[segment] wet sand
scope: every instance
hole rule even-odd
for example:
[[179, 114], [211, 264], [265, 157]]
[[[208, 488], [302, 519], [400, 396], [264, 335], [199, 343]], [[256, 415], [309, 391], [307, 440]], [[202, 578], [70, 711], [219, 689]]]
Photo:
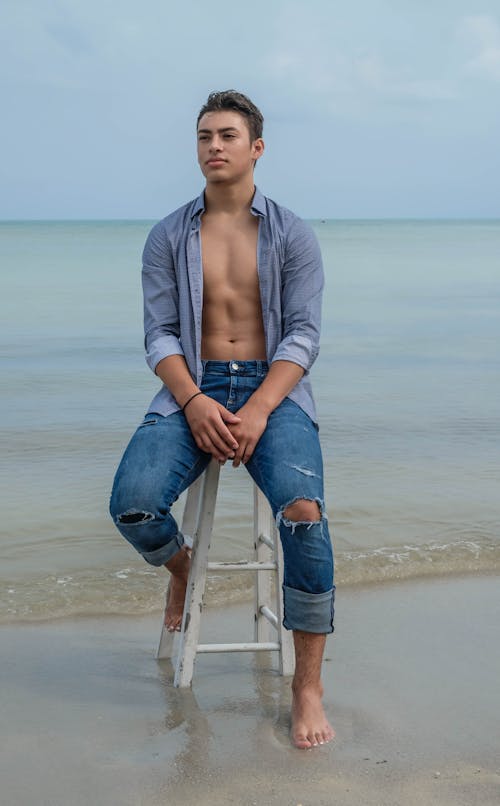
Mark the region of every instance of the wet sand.
[[[500, 803], [499, 623], [500, 617], [499, 577], [483, 576], [412, 582], [338, 591], [336, 636], [329, 638], [324, 667], [325, 703], [338, 738], [330, 745], [308, 751], [294, 750], [288, 740], [290, 681], [277, 675], [275, 659], [269, 653], [199, 656], [192, 691], [173, 689], [171, 664], [154, 660], [161, 615], [127, 619], [99, 618], [1, 627], [0, 800], [4, 806], [114, 806], [239, 805], [318, 806], [368, 804], [384, 806], [491, 805]], [[208, 607], [204, 620], [203, 640], [251, 639], [251, 618], [247, 605], [230, 607], [229, 615]]]

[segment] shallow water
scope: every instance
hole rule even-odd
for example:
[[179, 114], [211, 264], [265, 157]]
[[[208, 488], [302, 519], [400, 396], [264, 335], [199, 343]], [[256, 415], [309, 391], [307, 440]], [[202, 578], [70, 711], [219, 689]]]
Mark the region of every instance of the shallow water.
[[[313, 373], [326, 471], [326, 499], [335, 542], [338, 582], [347, 583], [500, 568], [499, 442], [500, 221], [313, 222], [323, 251], [326, 279], [322, 349]], [[150, 222], [0, 223], [0, 251], [2, 270], [1, 420], [3, 513], [0, 537], [1, 619], [40, 618], [73, 613], [144, 612], [157, 607], [165, 576], [136, 557], [111, 524], [106, 509], [113, 473], [125, 444], [158, 386], [143, 360], [139, 260]], [[224, 559], [244, 556], [250, 552], [252, 490], [244, 469], [225, 468], [218, 504], [214, 556]], [[221, 583], [210, 581], [215, 597], [244, 596], [250, 582], [235, 575]]]

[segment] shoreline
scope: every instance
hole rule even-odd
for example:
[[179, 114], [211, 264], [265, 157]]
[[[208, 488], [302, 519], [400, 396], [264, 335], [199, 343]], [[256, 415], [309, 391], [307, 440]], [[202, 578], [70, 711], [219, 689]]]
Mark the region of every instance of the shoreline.
[[[115, 603], [115, 609], [105, 610], [92, 609], [93, 604], [88, 611], [67, 612], [36, 616], [32, 614], [26, 615], [14, 614], [0, 617], [0, 628], [28, 625], [49, 625], [74, 620], [97, 619], [119, 619], [126, 616], [127, 620], [159, 616], [163, 611], [163, 603], [169, 578], [159, 569], [160, 573], [153, 575], [160, 580], [150, 592], [151, 604], [147, 607], [138, 602], [133, 603], [139, 607], [139, 611], [122, 607]], [[375, 579], [366, 579], [337, 582], [337, 597], [342, 592], [364, 591], [406, 584], [429, 582], [443, 582], [447, 580], [474, 579], [496, 577], [500, 578], [500, 567], [485, 567], [445, 571], [441, 569], [429, 568], [407, 576], [387, 576]], [[238, 572], [233, 576], [229, 574], [225, 578], [216, 577], [223, 580], [220, 592], [215, 585], [212, 589], [213, 578], [208, 577], [204, 608], [212, 611], [227, 605], [236, 606], [243, 605], [253, 600], [253, 582], [251, 572], [247, 572], [249, 581], [247, 586], [235, 589], [231, 586], [236, 575], [239, 581], [246, 576], [245, 572]]]
[[[3, 661], [0, 670], [4, 718], [0, 726], [2, 793], [5, 806], [36, 802], [53, 806], [85, 806], [93, 801], [101, 806], [157, 806], [165, 804], [315, 806], [373, 804], [389, 806], [497, 804], [500, 793], [500, 765], [498, 758], [497, 670], [500, 664], [498, 579], [491, 575], [470, 576], [343, 588], [337, 603], [336, 632], [328, 640], [323, 671], [326, 710], [338, 734], [334, 743], [307, 752], [291, 748], [288, 738], [290, 680], [279, 676], [270, 653], [199, 656], [192, 690], [173, 689], [170, 663], [155, 660], [161, 620], [158, 615], [92, 618], [85, 616], [49, 622], [0, 625]], [[249, 608], [240, 603], [223, 610], [209, 607], [204, 615], [202, 640], [245, 640], [252, 630]]]
[[[0, 627], [17, 624], [42, 624], [80, 618], [111, 618], [125, 616], [133, 618], [157, 614], [162, 611], [168, 580], [163, 568], [146, 570], [144, 564], [137, 561], [119, 569], [84, 569], [71, 573], [55, 573], [37, 578], [12, 579], [3, 583], [3, 592], [0, 598]], [[417, 569], [415, 561], [408, 565], [400, 561], [395, 547], [378, 549], [379, 555], [386, 559], [391, 552], [392, 561], [373, 570], [370, 576], [344, 576], [341, 569], [342, 556], [336, 558], [336, 578], [337, 590], [368, 589], [415, 582], [452, 579], [500, 576], [500, 545], [489, 546], [490, 555], [486, 554], [484, 548], [480, 558], [469, 558], [466, 567], [459, 563], [437, 563], [426, 557]], [[253, 598], [253, 577], [251, 572], [237, 572], [223, 576], [208, 574], [204, 607], [215, 608], [247, 602]], [[414, 552], [414, 546], [398, 548]], [[472, 543], [468, 543], [467, 551], [471, 552]]]

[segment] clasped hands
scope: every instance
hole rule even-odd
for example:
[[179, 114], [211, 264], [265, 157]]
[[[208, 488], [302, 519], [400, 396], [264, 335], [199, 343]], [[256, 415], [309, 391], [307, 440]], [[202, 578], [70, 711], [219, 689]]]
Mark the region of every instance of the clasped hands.
[[269, 413], [263, 410], [262, 406], [250, 399], [236, 414], [232, 413], [221, 404], [206, 395], [202, 394], [196, 396], [188, 405], [184, 413], [198, 448], [210, 454], [221, 463], [231, 460], [234, 467], [238, 467], [241, 463], [246, 464], [251, 457], [255, 447], [266, 427]]

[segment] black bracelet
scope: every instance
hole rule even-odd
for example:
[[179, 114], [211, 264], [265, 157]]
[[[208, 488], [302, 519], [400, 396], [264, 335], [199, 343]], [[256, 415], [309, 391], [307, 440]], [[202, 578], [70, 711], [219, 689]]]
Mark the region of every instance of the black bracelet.
[[203, 392], [202, 391], [198, 391], [189, 398], [182, 408], [181, 411], [184, 412], [186, 408], [193, 399], [198, 396], [203, 394]]

